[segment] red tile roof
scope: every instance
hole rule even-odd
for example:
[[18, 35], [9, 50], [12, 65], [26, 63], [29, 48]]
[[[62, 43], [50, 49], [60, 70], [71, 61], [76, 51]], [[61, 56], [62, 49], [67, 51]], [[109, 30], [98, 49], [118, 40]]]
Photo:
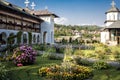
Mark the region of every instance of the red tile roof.
[[55, 14], [51, 12], [46, 9], [44, 10], [40, 10], [34, 11], [35, 15], [40, 16], [48, 16], [53, 15], [55, 17], [60, 17]]

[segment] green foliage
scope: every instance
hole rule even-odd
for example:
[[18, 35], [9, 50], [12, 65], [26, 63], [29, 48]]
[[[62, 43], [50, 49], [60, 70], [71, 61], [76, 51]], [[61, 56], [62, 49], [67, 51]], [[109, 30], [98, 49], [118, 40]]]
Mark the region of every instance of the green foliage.
[[61, 42], [64, 44], [68, 43], [66, 42], [68, 41], [63, 38]]
[[43, 44], [38, 45], [40, 44], [35, 44], [34, 46], [33, 44], [33, 48], [36, 50], [45, 51], [47, 47], [47, 45]]
[[65, 48], [63, 47], [55, 47], [56, 49], [56, 53], [64, 53]]
[[[96, 31], [102, 28], [100, 27], [95, 25], [91, 26], [91, 25], [80, 26], [74, 25], [75, 26], [69, 25], [61, 25], [55, 24], [55, 37], [64, 36], [73, 36], [74, 35], [73, 32], [74, 30], [78, 30], [80, 32], [82, 30], [83, 30], [87, 33], [83, 34], [84, 36], [82, 37], [88, 37], [90, 38], [94, 35], [92, 34], [88, 34], [87, 31], [95, 31], [96, 29]], [[100, 35], [99, 34], [95, 34], [96, 38], [98, 36], [99, 38]]]
[[48, 47], [42, 55], [42, 57], [47, 58], [51, 60], [62, 60], [63, 58], [55, 54], [56, 52], [55, 48], [53, 47], [49, 48]]
[[55, 55], [57, 54], [52, 53], [50, 55], [49, 53], [48, 59], [53, 60], [62, 60], [63, 58], [59, 56]]
[[0, 64], [0, 80], [8, 80], [8, 74], [6, 66], [1, 63]]
[[17, 33], [17, 40], [18, 46], [21, 42], [21, 37], [23, 33], [24, 32], [20, 31]]
[[70, 58], [71, 60], [73, 53], [74, 53], [71, 45], [67, 45], [64, 52], [64, 59], [63, 60], [64, 62], [69, 61]]
[[50, 53], [46, 52], [45, 51], [42, 55], [43, 58], [48, 58]]
[[109, 67], [109, 66], [106, 62], [102, 61], [98, 61], [93, 64], [93, 68], [101, 70], [99, 69], [108, 69]]
[[82, 35], [84, 36], [82, 37], [86, 38], [90, 38], [90, 40], [93, 36], [93, 34], [90, 34], [86, 33]]
[[56, 49], [53, 47], [48, 47], [44, 50], [47, 52], [52, 53], [56, 53]]
[[79, 44], [79, 41], [80, 40], [76, 39], [72, 41], [72, 44]]
[[15, 37], [16, 39], [16, 35], [12, 35], [8, 37], [7, 40], [7, 44], [13, 44], [14, 42]]
[[32, 42], [32, 34], [33, 33], [29, 32], [28, 33], [29, 44], [33, 43]]
[[75, 63], [79, 65], [88, 66], [90, 66], [94, 63], [87, 61], [89, 60], [84, 59], [80, 59], [82, 58], [78, 56], [74, 58]]
[[72, 43], [72, 38], [70, 36], [69, 41], [69, 43]]

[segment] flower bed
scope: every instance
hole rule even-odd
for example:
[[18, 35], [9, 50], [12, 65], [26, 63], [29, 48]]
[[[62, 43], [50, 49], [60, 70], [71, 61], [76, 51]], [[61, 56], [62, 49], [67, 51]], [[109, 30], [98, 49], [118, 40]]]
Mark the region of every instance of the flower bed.
[[35, 62], [36, 58], [36, 54], [37, 54], [35, 50], [33, 50], [31, 46], [27, 46], [23, 45], [24, 46], [21, 46], [15, 49], [14, 53], [12, 57], [14, 61], [14, 63], [18, 66], [20, 66], [32, 64]]
[[39, 74], [43, 77], [49, 78], [53, 80], [82, 80], [87, 79], [91, 77], [92, 77], [93, 73], [92, 75], [92, 69], [87, 67], [75, 65], [76, 64], [71, 64], [67, 66], [60, 65], [62, 66], [60, 66], [58, 65], [50, 67], [43, 67], [39, 69]]

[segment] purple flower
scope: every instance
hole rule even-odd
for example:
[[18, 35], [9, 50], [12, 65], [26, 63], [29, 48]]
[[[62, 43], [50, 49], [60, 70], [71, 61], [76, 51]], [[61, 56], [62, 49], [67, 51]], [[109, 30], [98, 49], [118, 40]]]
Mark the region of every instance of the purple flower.
[[[14, 61], [15, 64], [19, 64], [17, 63], [22, 64], [27, 64], [25, 65], [32, 63], [36, 62], [35, 61], [35, 59], [37, 52], [33, 50], [34, 49], [30, 46], [27, 46], [23, 45], [19, 47], [19, 49], [16, 54], [17, 57], [16, 58]], [[22, 53], [19, 53], [20, 52]]]

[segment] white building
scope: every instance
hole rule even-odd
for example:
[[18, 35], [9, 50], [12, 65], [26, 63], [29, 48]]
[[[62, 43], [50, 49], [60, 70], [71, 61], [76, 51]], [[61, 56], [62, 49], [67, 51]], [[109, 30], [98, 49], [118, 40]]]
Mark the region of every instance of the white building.
[[54, 44], [54, 18], [55, 18], [59, 17], [53, 13], [49, 12], [46, 8], [46, 10], [36, 11], [34, 9], [35, 4], [33, 2], [31, 6], [32, 6], [32, 10], [31, 11], [28, 7], [29, 1], [27, 0], [25, 1], [26, 7], [27, 8], [23, 9], [15, 5], [10, 3], [3, 0], [0, 0], [0, 45], [3, 46], [8, 45], [6, 44], [10, 41], [11, 44], [18, 44], [20, 41], [20, 44], [24, 44], [22, 43], [29, 44], [38, 44], [45, 43]]
[[120, 20], [119, 22], [120, 18], [120, 11], [115, 5], [115, 4], [114, 0], [113, 0], [111, 4], [112, 5], [110, 9], [105, 13], [106, 15], [105, 27], [103, 29], [101, 33], [101, 43], [106, 44], [112, 45], [116, 45], [120, 44], [120, 36], [119, 38], [120, 34], [119, 36], [120, 30]]

